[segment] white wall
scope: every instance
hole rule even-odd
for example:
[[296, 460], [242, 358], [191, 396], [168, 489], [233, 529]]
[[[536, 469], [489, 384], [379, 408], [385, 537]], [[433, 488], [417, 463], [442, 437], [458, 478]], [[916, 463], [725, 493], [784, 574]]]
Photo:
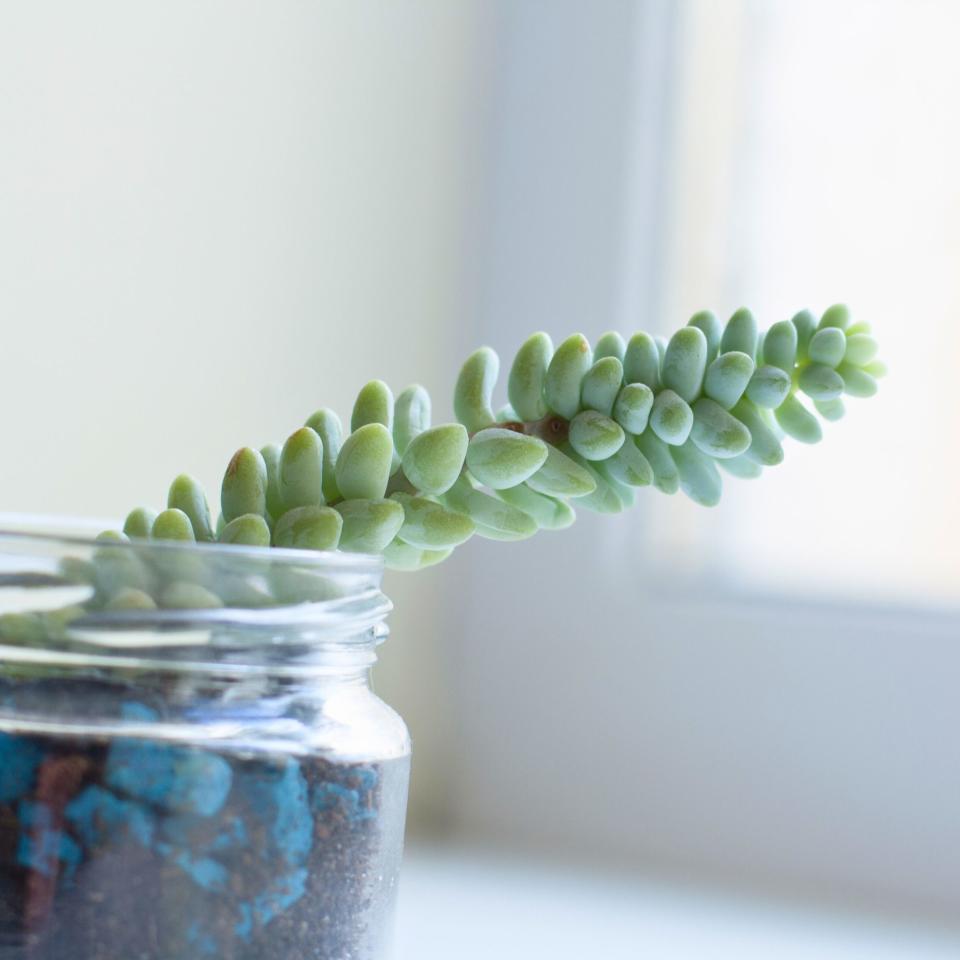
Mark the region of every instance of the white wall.
[[160, 502], [173, 475], [187, 469], [215, 488], [228, 455], [239, 445], [281, 439], [319, 405], [333, 405], [348, 414], [353, 395], [366, 379], [380, 375], [401, 387], [418, 378], [433, 386], [439, 369], [446, 373], [447, 332], [461, 310], [459, 249], [470, 131], [471, 5], [436, 2], [346, 3], [173, 2], [158, 5], [97, 0], [81, 4], [41, 0], [0, 7], [0, 236], [4, 454], [0, 494], [4, 508], [116, 515], [143, 501]]
[[[451, 342], [462, 312], [462, 239], [474, 153], [476, 13], [472, 2], [254, 2], [250, 0], [176, 0], [170, 3], [32, 1], [0, 4], [0, 438], [0, 509], [119, 517], [136, 504], [162, 505], [170, 479], [184, 469], [202, 479], [216, 502], [222, 469], [237, 446], [281, 440], [320, 405], [334, 406], [348, 419], [353, 396], [367, 379], [382, 377], [399, 389], [416, 380], [434, 390], [440, 410], [449, 408]], [[438, 626], [431, 580], [395, 577], [389, 589], [397, 604], [395, 656], [388, 645], [381, 680], [388, 698], [406, 713], [418, 744], [417, 790], [433, 798], [442, 769], [429, 679]], [[426, 685], [426, 694], [410, 692], [411, 677]]]

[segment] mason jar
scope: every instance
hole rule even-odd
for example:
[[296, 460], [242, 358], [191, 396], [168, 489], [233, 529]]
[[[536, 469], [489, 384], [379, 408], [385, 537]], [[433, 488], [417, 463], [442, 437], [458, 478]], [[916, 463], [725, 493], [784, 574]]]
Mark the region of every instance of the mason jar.
[[401, 855], [409, 771], [410, 740], [403, 722], [371, 689], [370, 674], [390, 604], [381, 591], [380, 559], [361, 555], [93, 537], [79, 525], [65, 528], [7, 518], [0, 531], [0, 955], [6, 960], [379, 960], [385, 953]]

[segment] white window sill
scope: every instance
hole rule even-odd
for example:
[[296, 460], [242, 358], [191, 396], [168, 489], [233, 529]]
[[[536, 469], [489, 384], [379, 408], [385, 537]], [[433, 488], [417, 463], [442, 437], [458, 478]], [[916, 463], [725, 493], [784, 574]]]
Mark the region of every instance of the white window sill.
[[397, 924], [395, 960], [575, 960], [598, 957], [607, 960], [773, 960], [956, 960], [960, 955], [960, 931], [952, 934], [876, 919], [852, 917], [636, 880], [611, 878], [479, 854], [413, 848], [405, 859]]

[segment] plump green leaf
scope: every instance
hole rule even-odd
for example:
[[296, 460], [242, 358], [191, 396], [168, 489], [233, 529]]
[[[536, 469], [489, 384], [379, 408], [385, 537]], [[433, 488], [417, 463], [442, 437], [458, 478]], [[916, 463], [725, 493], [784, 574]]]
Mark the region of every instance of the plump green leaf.
[[355, 401], [351, 418], [351, 432], [355, 433], [360, 427], [373, 423], [378, 423], [384, 426], [388, 431], [392, 431], [394, 410], [394, 402], [392, 392], [387, 384], [379, 380], [374, 380], [369, 382], [362, 388]]
[[454, 548], [430, 550], [424, 550], [411, 546], [398, 539], [387, 546], [384, 552], [384, 560], [387, 568], [396, 571], [411, 572], [421, 570], [441, 562], [452, 554]]
[[817, 328], [817, 320], [809, 310], [801, 310], [791, 320], [797, 332], [797, 352], [798, 360], [803, 361], [809, 358], [809, 346]]
[[645, 486], [651, 484], [654, 479], [654, 472], [650, 462], [631, 439], [627, 439], [618, 452], [606, 461], [606, 466], [610, 475], [621, 484], [632, 486]]
[[516, 540], [532, 536], [538, 528], [534, 519], [522, 510], [482, 491], [475, 488], [466, 477], [461, 477], [442, 498], [443, 502], [451, 508], [468, 516], [475, 522], [477, 535], [491, 539], [503, 539]]
[[694, 423], [689, 437], [700, 451], [713, 458], [730, 458], [738, 456], [746, 452], [750, 446], [752, 438], [749, 430], [744, 424], [713, 400], [707, 397], [702, 397], [693, 404]]
[[269, 572], [270, 589], [276, 601], [283, 603], [319, 602], [339, 599], [344, 596], [344, 586], [339, 580], [324, 573], [297, 565], [293, 566], [285, 564], [273, 564]]
[[[280, 460], [283, 448], [276, 444], [268, 444], [261, 448], [260, 452], [265, 464], [267, 480], [266, 495], [266, 512], [269, 517], [273, 518], [277, 517], [283, 512], [284, 508], [280, 492]], [[215, 530], [218, 538], [222, 528]]]
[[691, 318], [687, 325], [700, 329], [704, 335], [707, 343], [707, 363], [711, 362], [719, 353], [723, 329], [716, 315], [710, 311], [700, 311]]
[[797, 361], [798, 333], [797, 329], [791, 321], [779, 321], [770, 327], [765, 335], [763, 343], [763, 358], [766, 365], [781, 369], [787, 373], [791, 373]]
[[658, 490], [669, 495], [676, 493], [679, 488], [679, 475], [675, 464], [669, 452], [669, 447], [649, 427], [644, 433], [636, 438], [635, 442], [637, 447], [645, 457], [653, 470], [654, 476], [653, 484]]
[[708, 348], [706, 337], [699, 328], [688, 326], [679, 330], [673, 335], [668, 343], [662, 366], [661, 377], [663, 385], [688, 403], [692, 402], [701, 392], [706, 367]]
[[413, 439], [431, 426], [431, 402], [429, 394], [424, 387], [414, 384], [402, 391], [395, 401], [393, 433], [395, 449], [402, 458]]
[[152, 528], [157, 516], [157, 512], [144, 508], [136, 508], [127, 515], [123, 529], [124, 534], [131, 539], [149, 539], [152, 534]]
[[404, 511], [402, 506], [394, 500], [379, 498], [375, 499], [358, 499], [342, 501], [334, 505], [334, 509], [340, 514], [343, 522], [339, 543], [341, 549], [352, 552], [376, 554], [382, 552], [389, 543], [394, 540], [404, 521]]
[[310, 427], [302, 427], [293, 433], [283, 445], [279, 466], [279, 488], [281, 505], [285, 511], [296, 507], [321, 505], [324, 501], [322, 484], [323, 466], [323, 446], [321, 437]]
[[752, 460], [744, 454], [733, 458], [719, 459], [716, 462], [719, 467], [733, 476], [742, 479], [755, 479], [761, 477], [763, 469], [761, 465]]
[[748, 355], [751, 359], [756, 360], [759, 334], [757, 323], [751, 311], [745, 308], [741, 308], [735, 312], [727, 323], [722, 336], [720, 348], [721, 352], [739, 352]]
[[476, 433], [470, 440], [466, 457], [466, 464], [472, 475], [481, 483], [495, 489], [510, 487], [525, 481], [540, 469], [548, 455], [547, 446], [541, 439], [503, 428], [491, 427]]
[[841, 398], [825, 401], [814, 401], [815, 408], [822, 418], [831, 422], [840, 420], [845, 415], [845, 406]]
[[335, 467], [343, 440], [343, 433], [341, 421], [335, 412], [326, 408], [321, 408], [310, 417], [306, 424], [320, 436], [323, 446], [323, 461], [322, 482], [324, 498], [328, 503], [340, 499], [340, 492], [337, 484]]
[[425, 430], [413, 438], [403, 457], [403, 469], [406, 476], [416, 489], [425, 494], [440, 494], [449, 489], [460, 475], [466, 457], [469, 439], [466, 429], [461, 423], [442, 425]]
[[627, 510], [635, 504], [635, 485], [622, 483], [611, 467], [614, 458], [604, 461], [597, 461], [591, 463], [620, 501], [620, 510]]
[[614, 404], [613, 413], [614, 419], [630, 434], [639, 435], [646, 429], [654, 400], [654, 392], [644, 383], [627, 383], [621, 389]]
[[816, 332], [811, 338], [808, 349], [808, 355], [811, 362], [834, 368], [843, 360], [847, 345], [847, 340], [842, 330], [834, 327], [827, 327]]
[[656, 396], [650, 418], [650, 426], [660, 439], [671, 445], [678, 445], [684, 443], [688, 437], [693, 425], [693, 413], [689, 405], [673, 389], [664, 389]]
[[628, 343], [624, 358], [624, 378], [627, 383], [641, 383], [646, 385], [655, 392], [660, 386], [660, 370], [661, 356], [656, 342], [650, 335], [644, 332], [639, 332], [631, 337]]
[[165, 588], [160, 597], [160, 606], [166, 609], [205, 609], [220, 608], [224, 606], [222, 599], [215, 593], [196, 583], [185, 581], [175, 581]]
[[822, 439], [822, 430], [819, 422], [814, 415], [809, 412], [795, 395], [791, 393], [775, 412], [777, 422], [786, 434], [801, 442], [808, 443], [815, 443]]
[[750, 356], [738, 351], [724, 352], [710, 364], [705, 374], [704, 393], [726, 410], [731, 409], [743, 395], [755, 370], [755, 364]]
[[548, 407], [560, 416], [568, 420], [572, 419], [580, 409], [581, 389], [583, 379], [592, 364], [592, 355], [589, 343], [582, 334], [574, 334], [561, 343], [551, 359], [545, 379], [544, 394]]
[[578, 498], [577, 504], [593, 512], [602, 513], [620, 513], [624, 508], [624, 500], [618, 493], [617, 489], [620, 485], [603, 474], [599, 469], [601, 464], [588, 461], [581, 457], [571, 448], [564, 451], [569, 456], [590, 474], [594, 482], [594, 491]]
[[583, 408], [596, 411], [608, 417], [612, 414], [613, 406], [623, 384], [623, 369], [621, 361], [615, 357], [607, 356], [596, 361], [584, 377], [581, 386], [581, 404]]
[[246, 514], [231, 521], [225, 526], [218, 538], [221, 543], [261, 547], [269, 547], [271, 542], [271, 531], [264, 518], [258, 514]]
[[871, 373], [845, 362], [839, 366], [837, 372], [844, 380], [844, 392], [851, 396], [862, 398], [869, 398], [877, 392], [878, 386], [875, 378]]
[[95, 539], [98, 543], [102, 543], [110, 545], [121, 544], [125, 544], [130, 542], [130, 538], [124, 533], [120, 531], [110, 529], [100, 532]]
[[756, 369], [748, 384], [746, 391], [747, 398], [758, 406], [768, 409], [774, 409], [780, 405], [790, 392], [791, 384], [790, 376], [783, 370], [775, 366], [763, 365]]
[[457, 419], [472, 433], [487, 427], [496, 420], [492, 407], [492, 395], [499, 371], [499, 359], [496, 353], [488, 347], [482, 347], [469, 356], [461, 369], [454, 392], [454, 408]]
[[168, 493], [168, 507], [182, 510], [189, 518], [197, 541], [212, 541], [214, 536], [209, 507], [202, 487], [199, 482], [188, 474], [181, 474], [172, 483]]
[[466, 541], [475, 531], [475, 524], [468, 516], [428, 498], [397, 493], [392, 495], [403, 507], [405, 515], [404, 522], [398, 534], [400, 540], [420, 549], [445, 549], [454, 547]]
[[574, 450], [587, 460], [593, 461], [604, 460], [616, 453], [624, 443], [625, 435], [623, 429], [616, 421], [594, 410], [584, 410], [577, 414], [570, 423], [568, 440]]
[[267, 471], [263, 456], [257, 451], [247, 447], [239, 450], [235, 453], [228, 466], [223, 479], [221, 493], [221, 510], [226, 522], [248, 513], [266, 514]]
[[421, 551], [421, 555], [419, 569], [423, 569], [440, 563], [452, 554], [454, 548], [426, 550]]
[[803, 368], [800, 373], [798, 379], [800, 389], [814, 400], [825, 401], [837, 399], [842, 395], [844, 388], [844, 380], [837, 372], [830, 367], [815, 363], [811, 363]]
[[92, 559], [92, 567], [93, 579], [100, 597], [109, 597], [114, 595], [121, 589], [128, 587], [150, 593], [152, 589], [152, 575], [138, 556], [126, 546], [130, 541], [125, 534], [112, 531], [106, 531], [95, 538], [99, 545], [94, 552]]
[[[193, 550], [170, 550], [144, 556], [154, 576], [159, 573], [162, 579], [192, 582], [201, 579], [203, 572], [203, 563]], [[153, 527], [151, 539], [155, 541], [168, 541], [186, 546], [190, 546], [196, 541], [190, 518], [178, 508], [169, 508], [158, 515]], [[138, 587], [142, 584], [130, 580], [126, 585]]]
[[344, 499], [378, 499], [384, 496], [391, 472], [394, 448], [391, 433], [382, 423], [368, 423], [349, 435], [343, 443], [335, 467], [338, 487]]
[[420, 569], [423, 565], [424, 551], [400, 540], [394, 540], [383, 549], [384, 561], [387, 568], [393, 570], [410, 572]]
[[326, 506], [306, 505], [291, 509], [282, 515], [276, 523], [273, 535], [274, 546], [280, 547], [323, 551], [336, 549], [339, 543], [344, 524], [342, 516], [336, 509]]
[[595, 489], [595, 482], [591, 474], [553, 445], [547, 444], [547, 455], [542, 467], [525, 482], [532, 490], [549, 496], [577, 498], [590, 493]]
[[153, 598], [147, 593], [141, 590], [124, 586], [105, 603], [104, 609], [110, 612], [155, 610], [157, 605]]
[[558, 530], [566, 528], [574, 522], [575, 512], [566, 501], [545, 495], [530, 489], [527, 484], [521, 484], [514, 487], [498, 491], [496, 496], [511, 505], [519, 509], [532, 518], [541, 529]]
[[622, 336], [617, 331], [611, 331], [602, 335], [596, 342], [593, 353], [594, 361], [595, 362], [606, 357], [614, 357], [623, 363], [626, 352], [626, 344]]
[[158, 540], [164, 540], [190, 542], [194, 542], [196, 538], [190, 519], [185, 512], [177, 508], [169, 508], [160, 513], [155, 520], [151, 534], [152, 538]]
[[843, 358], [846, 362], [855, 366], [862, 366], [874, 359], [878, 351], [878, 344], [873, 338], [865, 334], [847, 335], [845, 353]]
[[848, 307], [843, 304], [835, 304], [828, 308], [822, 316], [819, 324], [819, 328], [835, 327], [844, 330], [850, 325], [850, 315]]
[[550, 338], [546, 333], [540, 332], [534, 334], [523, 343], [515, 356], [508, 379], [508, 394], [511, 405], [520, 420], [530, 422], [538, 420], [546, 415], [547, 409], [544, 392], [547, 371], [553, 354], [553, 346]]
[[691, 439], [683, 445], [670, 447], [670, 454], [676, 464], [679, 473], [681, 490], [693, 501], [703, 506], [714, 506], [719, 502], [722, 492], [722, 480], [714, 461], [698, 449]]
[[734, 408], [732, 412], [735, 417], [748, 428], [751, 436], [751, 443], [744, 456], [763, 466], [774, 466], [782, 462], [784, 455], [778, 436], [765, 419], [761, 411], [749, 399], [744, 398]]

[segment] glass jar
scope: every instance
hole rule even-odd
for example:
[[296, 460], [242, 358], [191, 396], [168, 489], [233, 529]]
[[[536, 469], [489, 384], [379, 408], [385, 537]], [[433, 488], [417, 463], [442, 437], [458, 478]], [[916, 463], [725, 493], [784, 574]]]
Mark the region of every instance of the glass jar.
[[401, 854], [409, 769], [409, 736], [401, 719], [371, 690], [370, 673], [390, 603], [380, 591], [381, 561], [366, 556], [91, 537], [88, 531], [52, 532], [7, 518], [0, 531], [0, 955], [6, 960], [188, 960], [373, 960], [384, 956]]

